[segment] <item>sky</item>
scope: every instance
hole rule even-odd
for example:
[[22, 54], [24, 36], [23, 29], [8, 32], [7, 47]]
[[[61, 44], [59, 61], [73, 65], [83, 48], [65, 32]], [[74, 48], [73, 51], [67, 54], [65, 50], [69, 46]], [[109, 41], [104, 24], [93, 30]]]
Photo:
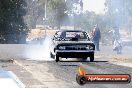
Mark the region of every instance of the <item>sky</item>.
[[88, 10], [89, 11], [93, 11], [97, 14], [103, 14], [104, 12], [105, 5], [104, 7], [105, 0], [83, 0], [84, 8], [83, 6], [84, 11]]

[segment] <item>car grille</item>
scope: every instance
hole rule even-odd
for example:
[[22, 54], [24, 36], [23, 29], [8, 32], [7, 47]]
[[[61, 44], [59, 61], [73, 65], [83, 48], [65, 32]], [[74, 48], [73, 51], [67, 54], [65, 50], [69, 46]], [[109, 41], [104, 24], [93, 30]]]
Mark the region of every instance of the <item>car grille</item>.
[[74, 45], [70, 46], [66, 46], [66, 50], [86, 50], [86, 46], [82, 45], [84, 46], [80, 45]]

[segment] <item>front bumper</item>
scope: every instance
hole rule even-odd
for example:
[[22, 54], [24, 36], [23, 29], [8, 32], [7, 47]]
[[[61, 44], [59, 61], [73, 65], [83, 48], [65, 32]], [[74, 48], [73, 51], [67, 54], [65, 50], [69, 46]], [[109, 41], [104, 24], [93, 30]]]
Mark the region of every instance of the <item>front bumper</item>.
[[56, 50], [56, 52], [54, 52], [58, 55], [60, 56], [58, 57], [67, 58], [76, 58], [89, 57], [92, 55], [94, 55], [94, 50]]

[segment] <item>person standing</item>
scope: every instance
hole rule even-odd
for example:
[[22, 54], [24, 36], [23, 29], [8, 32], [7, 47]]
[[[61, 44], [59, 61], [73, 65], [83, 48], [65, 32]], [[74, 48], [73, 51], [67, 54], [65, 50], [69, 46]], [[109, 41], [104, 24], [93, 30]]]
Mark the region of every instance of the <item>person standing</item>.
[[111, 30], [107, 33], [110, 33], [110, 37], [112, 38], [112, 45], [113, 45], [116, 38], [116, 34], [114, 29]]
[[113, 51], [117, 51], [117, 54], [121, 54], [122, 52], [122, 48], [123, 46], [122, 41], [119, 37], [118, 39], [115, 39], [113, 46]]
[[101, 36], [100, 30], [98, 26], [96, 25], [95, 24], [93, 31], [93, 35], [92, 39], [95, 45], [97, 51], [100, 51], [99, 44], [99, 43]]

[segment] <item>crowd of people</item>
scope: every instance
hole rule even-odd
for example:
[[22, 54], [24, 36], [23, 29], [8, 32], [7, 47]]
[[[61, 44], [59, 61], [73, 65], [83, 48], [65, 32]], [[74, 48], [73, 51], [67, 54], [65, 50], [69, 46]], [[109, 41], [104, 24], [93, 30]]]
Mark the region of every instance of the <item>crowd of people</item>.
[[[111, 38], [112, 36], [112, 38], [113, 51], [115, 51], [117, 52], [117, 54], [121, 54], [122, 52], [122, 46], [123, 48], [122, 42], [120, 38], [119, 32], [116, 31], [114, 27], [113, 29], [108, 32], [112, 34]], [[95, 49], [96, 51], [100, 51], [100, 47], [99, 46], [101, 37], [101, 33], [99, 28], [98, 25], [95, 25], [91, 32], [89, 34], [90, 38], [93, 42], [95, 45]]]

